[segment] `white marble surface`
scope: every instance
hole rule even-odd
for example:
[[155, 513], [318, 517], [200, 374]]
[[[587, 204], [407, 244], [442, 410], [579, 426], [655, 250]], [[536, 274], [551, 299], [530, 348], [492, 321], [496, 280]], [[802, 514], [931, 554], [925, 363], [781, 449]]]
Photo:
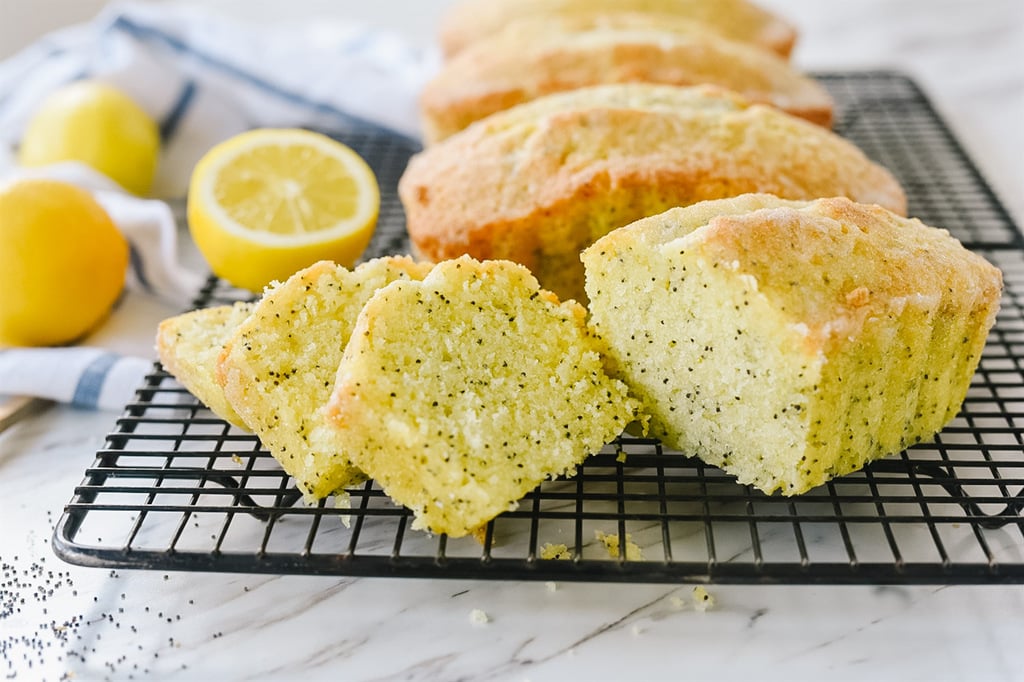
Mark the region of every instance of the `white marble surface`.
[[[353, 680], [786, 679], [935, 679], [1014, 680], [1024, 675], [1024, 590], [1020, 587], [848, 587], [710, 586], [717, 605], [704, 614], [693, 609], [688, 585], [616, 585], [560, 583], [554, 592], [542, 583], [360, 579], [108, 571], [67, 566], [54, 557], [48, 543], [53, 526], [116, 415], [52, 408], [0, 434], [0, 674], [17, 679], [332, 679]], [[1017, 0], [979, 2], [914, 0], [819, 3], [808, 0], [765, 0], [799, 22], [805, 34], [796, 61], [808, 68], [895, 66], [918, 78], [1019, 222], [1024, 221], [1024, 4]], [[422, 41], [430, 33], [432, 13], [446, 2], [338, 3], [330, 12], [381, 20], [390, 13], [399, 29]], [[103, 334], [121, 349], [149, 354], [155, 321], [172, 312], [145, 300], [130, 300]], [[492, 621], [475, 625], [469, 617], [473, 609], [485, 610]]]

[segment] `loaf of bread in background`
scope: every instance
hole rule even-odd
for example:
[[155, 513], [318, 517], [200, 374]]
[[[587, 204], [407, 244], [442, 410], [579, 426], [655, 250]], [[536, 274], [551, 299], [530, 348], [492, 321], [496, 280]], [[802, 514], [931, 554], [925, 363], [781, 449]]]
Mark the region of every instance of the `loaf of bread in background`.
[[448, 11], [441, 21], [439, 41], [445, 55], [451, 57], [469, 45], [490, 40], [493, 35], [517, 19], [529, 17], [546, 18], [583, 16], [610, 12], [631, 11], [674, 16], [704, 24], [711, 30], [737, 41], [752, 44], [786, 57], [791, 53], [798, 34], [792, 25], [762, 8], [744, 0], [461, 0]]
[[696, 23], [678, 19], [663, 26], [656, 24], [657, 15], [619, 12], [581, 16], [530, 18], [515, 22], [488, 40], [471, 45], [450, 60], [424, 88], [420, 100], [424, 137], [428, 143], [438, 142], [486, 116], [547, 94], [600, 84], [638, 82], [684, 85], [713, 84], [732, 90], [752, 102], [769, 104], [820, 125], [831, 126], [833, 101], [821, 85], [796, 71], [785, 59], [753, 46], [727, 39]]
[[214, 379], [218, 358], [225, 344], [235, 330], [251, 314], [253, 303], [240, 302], [233, 305], [226, 305], [196, 310], [163, 320], [158, 327], [156, 346], [158, 356], [165, 370], [219, 417], [239, 427], [248, 429], [244, 421], [227, 400], [221, 387]]
[[458, 537], [475, 531], [497, 515], [516, 506], [516, 502], [545, 479], [574, 472], [577, 465], [619, 435], [635, 415], [637, 406], [622, 383], [606, 376], [601, 343], [586, 326], [584, 308], [573, 302], [559, 303], [524, 267], [508, 262], [480, 262], [464, 257], [438, 264], [423, 281], [399, 281], [381, 289], [365, 304], [341, 361], [329, 410], [338, 446], [394, 500], [410, 508], [415, 514], [414, 527]]
[[682, 207], [640, 221], [601, 238], [583, 254], [593, 324], [607, 343], [616, 375], [626, 381], [650, 418], [650, 434], [766, 492], [800, 493], [934, 435], [959, 412], [997, 312], [1002, 282], [1000, 271], [946, 233], [874, 206], [858, 205], [842, 197], [797, 203], [759, 194]]
[[371, 260], [351, 270], [327, 261], [318, 262], [267, 290], [245, 322], [239, 325], [227, 342], [218, 362], [217, 379], [228, 401], [308, 498], [320, 499], [365, 479], [335, 439], [335, 431], [326, 424], [324, 410], [333, 387], [336, 370], [360, 309], [377, 289], [399, 279], [422, 278], [431, 268], [403, 256]]
[[877, 203], [902, 214], [906, 207], [903, 189], [888, 171], [868, 159], [856, 146], [826, 129], [767, 106], [752, 105], [737, 95], [708, 85], [688, 88], [645, 84], [619, 84], [587, 88], [546, 96], [488, 117], [413, 157], [400, 181], [399, 190], [414, 248], [426, 259], [436, 261], [468, 254], [480, 259], [508, 259], [528, 266], [543, 286], [564, 298], [584, 300], [581, 250], [613, 229], [677, 206], [752, 192], [765, 192], [796, 200], [843, 195], [863, 203]]

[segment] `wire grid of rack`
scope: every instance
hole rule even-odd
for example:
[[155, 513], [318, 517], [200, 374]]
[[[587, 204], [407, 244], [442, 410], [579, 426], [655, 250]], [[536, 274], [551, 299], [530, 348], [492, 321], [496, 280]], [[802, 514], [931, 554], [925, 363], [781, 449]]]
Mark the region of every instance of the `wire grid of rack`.
[[[945, 228], [1002, 269], [1007, 283], [1003, 306], [960, 415], [935, 439], [795, 498], [767, 496], [690, 457], [664, 449], [657, 441], [624, 437], [588, 460], [575, 477], [546, 482], [487, 526], [485, 537], [453, 539], [411, 530], [411, 512], [392, 503], [372, 481], [350, 490], [347, 509], [331, 498], [310, 507], [302, 503], [292, 483], [254, 437], [219, 420], [158, 367], [145, 380], [76, 489], [53, 536], [56, 553], [69, 562], [92, 566], [257, 573], [651, 582], [822, 583], [1024, 583], [1024, 242], [1007, 214], [915, 84], [896, 73], [874, 72], [820, 75], [838, 101], [838, 130], [898, 175], [908, 192], [911, 214]], [[415, 143], [376, 131], [354, 131], [342, 136], [376, 168], [383, 196], [380, 226], [370, 249], [373, 255], [407, 251], [404, 218], [394, 188]], [[212, 278], [197, 300], [197, 306], [231, 302], [245, 295]], [[626, 551], [609, 552], [600, 535], [616, 535]]]

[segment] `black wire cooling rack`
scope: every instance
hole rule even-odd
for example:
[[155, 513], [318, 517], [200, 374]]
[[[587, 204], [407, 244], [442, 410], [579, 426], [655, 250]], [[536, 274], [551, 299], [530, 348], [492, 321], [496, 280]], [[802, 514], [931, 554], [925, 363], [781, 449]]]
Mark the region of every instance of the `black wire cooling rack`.
[[[411, 512], [394, 504], [371, 482], [349, 491], [350, 497], [304, 506], [292, 483], [254, 437], [219, 420], [157, 366], [120, 418], [66, 508], [54, 535], [55, 552], [68, 562], [90, 566], [257, 573], [651, 582], [821, 583], [1024, 583], [1024, 257], [1021, 234], [922, 93], [906, 78], [886, 72], [821, 75], [839, 104], [838, 130], [897, 175], [908, 192], [911, 214], [946, 229], [1004, 270], [1006, 287], [1002, 308], [960, 415], [936, 439], [795, 498], [766, 496], [693, 459], [662, 448], [657, 441], [630, 438], [611, 444], [581, 467], [575, 478], [547, 482], [487, 526], [485, 537], [455, 540], [411, 530]], [[416, 143], [376, 131], [355, 131], [342, 137], [375, 167], [384, 194], [380, 224], [370, 251], [373, 255], [407, 251], [403, 212], [395, 195], [396, 183]], [[229, 302], [244, 297], [213, 278], [196, 301], [198, 306]], [[614, 553], [600, 538], [614, 535], [626, 551]]]

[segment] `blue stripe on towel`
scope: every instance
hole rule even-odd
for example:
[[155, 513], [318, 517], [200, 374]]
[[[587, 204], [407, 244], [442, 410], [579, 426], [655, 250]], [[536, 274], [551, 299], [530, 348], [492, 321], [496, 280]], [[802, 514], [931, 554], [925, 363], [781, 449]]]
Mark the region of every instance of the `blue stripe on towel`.
[[102, 388], [109, 371], [119, 361], [119, 356], [113, 353], [103, 353], [91, 362], [85, 369], [77, 384], [70, 404], [80, 407], [93, 408], [97, 406]]
[[165, 144], [173, 136], [189, 105], [195, 96], [197, 88], [196, 83], [192, 80], [186, 81], [186, 83], [176, 101], [170, 111], [164, 119], [160, 127], [160, 134], [161, 138]]
[[266, 93], [295, 105], [306, 107], [317, 112], [334, 116], [350, 127], [401, 134], [371, 121], [356, 116], [327, 103], [314, 100], [298, 93], [286, 90], [263, 78], [219, 58], [198, 50], [177, 37], [156, 28], [139, 24], [122, 16], [118, 16], [111, 25], [111, 29], [123, 31], [141, 41], [159, 41], [175, 51], [192, 57], [206, 65], [236, 78]]

